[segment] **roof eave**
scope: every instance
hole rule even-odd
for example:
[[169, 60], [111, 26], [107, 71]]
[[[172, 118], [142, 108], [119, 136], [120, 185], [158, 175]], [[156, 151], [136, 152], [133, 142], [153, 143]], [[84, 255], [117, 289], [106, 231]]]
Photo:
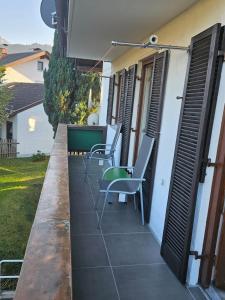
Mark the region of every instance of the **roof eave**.
[[43, 56], [48, 59], [50, 58], [50, 53], [47, 51], [41, 51], [43, 52], [34, 53], [34, 54], [24, 58], [20, 59], [14, 61], [4, 65], [0, 65], [0, 66], [5, 67], [10, 67], [21, 64], [32, 61], [39, 58], [43, 57]]
[[26, 106], [14, 111], [8, 115], [10, 116], [8, 117], [13, 117], [18, 114], [29, 109], [34, 107], [44, 102], [42, 101], [44, 100], [39, 100], [31, 104]]

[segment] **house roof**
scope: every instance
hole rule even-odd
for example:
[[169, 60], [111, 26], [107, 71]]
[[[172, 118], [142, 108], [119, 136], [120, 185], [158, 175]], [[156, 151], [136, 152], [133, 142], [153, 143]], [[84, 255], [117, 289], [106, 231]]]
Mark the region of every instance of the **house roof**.
[[44, 84], [36, 83], [11, 83], [7, 85], [8, 87], [12, 92], [12, 99], [9, 104], [8, 108], [10, 112], [10, 116], [13, 116], [19, 113], [37, 105], [42, 103], [44, 98]]
[[37, 51], [33, 51], [18, 53], [8, 54], [0, 58], [0, 66], [4, 66], [7, 67], [23, 63], [34, 60], [34, 59], [43, 58], [41, 57], [49, 58], [49, 54], [47, 51], [39, 50]]
[[[129, 49], [128, 47], [111, 47], [111, 41], [120, 41], [138, 43], [146, 42], [151, 34], [157, 33], [158, 30], [192, 5], [201, 0], [172, 0], [168, 1], [162, 0], [141, 0], [137, 1], [123, 0], [70, 0], [69, 2], [65, 0], [56, 0], [56, 6], [58, 29], [61, 36], [61, 40], [63, 51], [70, 57], [77, 57], [87, 59], [101, 60], [112, 61], [117, 58]], [[168, 43], [172, 39], [168, 36]], [[169, 1], [169, 5], [165, 4]]]

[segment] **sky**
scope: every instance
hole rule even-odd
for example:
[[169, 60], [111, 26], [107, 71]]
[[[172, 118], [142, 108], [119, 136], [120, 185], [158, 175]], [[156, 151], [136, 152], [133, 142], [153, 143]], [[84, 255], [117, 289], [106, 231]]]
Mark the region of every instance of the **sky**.
[[28, 44], [36, 42], [43, 44], [53, 44], [53, 38], [54, 30], [50, 28], [45, 25], [41, 18], [40, 12], [40, 8], [41, 0], [0, 0], [0, 37], [4, 38], [10, 43], [17, 43]]

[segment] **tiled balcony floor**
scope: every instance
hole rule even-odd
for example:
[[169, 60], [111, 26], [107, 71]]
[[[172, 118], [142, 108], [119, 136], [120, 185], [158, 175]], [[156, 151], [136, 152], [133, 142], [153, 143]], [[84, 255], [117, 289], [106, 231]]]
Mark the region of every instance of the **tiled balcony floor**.
[[[72, 270], [73, 268], [73, 286], [74, 300], [150, 300], [205, 299], [197, 289], [191, 291], [180, 284], [164, 262], [160, 255], [160, 248], [149, 229], [148, 226], [142, 226], [140, 222], [140, 216], [138, 211], [134, 211], [133, 202], [126, 204], [117, 203], [115, 196], [112, 204], [107, 204], [104, 216], [102, 222], [101, 230], [97, 230], [97, 223], [99, 212], [94, 210], [94, 201], [98, 195], [98, 179], [101, 175], [102, 169], [96, 164], [91, 166], [87, 182], [84, 181], [84, 165], [82, 157], [69, 157], [70, 190], [71, 208]], [[99, 206], [102, 205], [103, 201], [99, 201]]]

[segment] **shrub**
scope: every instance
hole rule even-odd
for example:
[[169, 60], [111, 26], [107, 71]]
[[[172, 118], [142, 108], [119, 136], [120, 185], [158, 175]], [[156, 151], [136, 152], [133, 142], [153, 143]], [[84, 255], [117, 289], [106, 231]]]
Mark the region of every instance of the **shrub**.
[[38, 150], [37, 153], [32, 155], [32, 161], [34, 162], [43, 161], [47, 159], [47, 155], [44, 153]]

